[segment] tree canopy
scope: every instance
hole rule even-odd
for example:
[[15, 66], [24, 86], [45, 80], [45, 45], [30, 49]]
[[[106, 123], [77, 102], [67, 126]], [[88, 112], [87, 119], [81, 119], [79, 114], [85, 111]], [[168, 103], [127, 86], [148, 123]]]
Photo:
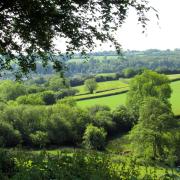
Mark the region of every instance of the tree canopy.
[[149, 5], [148, 1], [144, 0], [86, 0], [82, 1], [78, 0], [27, 0], [28, 1], [20, 0], [0, 0], [0, 60], [0, 70], [12, 70], [16, 64], [15, 73], [19, 76], [18, 72], [25, 74], [36, 69], [36, 61], [40, 59], [45, 67], [50, 60], [52, 62], [55, 69], [60, 70], [62, 65], [59, 59], [53, 57], [51, 54], [57, 53], [62, 55], [61, 49], [55, 49], [54, 39], [59, 37], [66, 39], [67, 46], [66, 51], [69, 54], [75, 51], [80, 51], [84, 53], [94, 48], [97, 40], [101, 42], [107, 41], [111, 41], [119, 53], [120, 49], [120, 45], [114, 37], [115, 32], [124, 22], [127, 16], [130, 6], [136, 10], [138, 20], [142, 25], [144, 29], [148, 20], [147, 16], [147, 12], [154, 9]]
[[133, 114], [138, 116], [140, 107], [143, 103], [144, 99], [148, 97], [154, 97], [158, 98], [164, 102], [165, 104], [169, 104], [168, 98], [169, 99], [171, 95], [171, 89], [169, 84], [169, 80], [166, 75], [160, 74], [159, 74], [150, 70], [146, 70], [140, 75], [138, 75], [133, 78], [130, 83], [130, 89], [128, 93], [127, 99], [127, 103], [128, 107]]

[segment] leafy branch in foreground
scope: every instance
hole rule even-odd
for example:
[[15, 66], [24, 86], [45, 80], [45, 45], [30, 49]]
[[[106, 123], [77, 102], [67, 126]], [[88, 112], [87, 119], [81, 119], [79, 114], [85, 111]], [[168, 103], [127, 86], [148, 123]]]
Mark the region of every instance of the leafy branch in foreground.
[[118, 53], [121, 47], [114, 35], [117, 30], [124, 22], [127, 17], [129, 8], [134, 8], [137, 13], [137, 17], [143, 28], [145, 28], [148, 20], [147, 14], [150, 10], [154, 10], [146, 0], [99, 0], [87, 0], [83, 1], [77, 0], [30, 0], [26, 1], [20, 0], [11, 0], [13, 1], [2, 0], [0, 3], [0, 60], [0, 70], [13, 70], [15, 63], [16, 65], [16, 75], [26, 74], [36, 70], [36, 61], [40, 60], [44, 66], [47, 66], [48, 62], [52, 62], [56, 70], [62, 70], [62, 65], [58, 58], [55, 58], [49, 54], [58, 54], [62, 55], [61, 49], [56, 49], [54, 43], [54, 39], [59, 38], [64, 38], [67, 44], [66, 51], [67, 56], [75, 51], [79, 51], [83, 54], [95, 48], [97, 40], [101, 42], [111, 41], [114, 45]]

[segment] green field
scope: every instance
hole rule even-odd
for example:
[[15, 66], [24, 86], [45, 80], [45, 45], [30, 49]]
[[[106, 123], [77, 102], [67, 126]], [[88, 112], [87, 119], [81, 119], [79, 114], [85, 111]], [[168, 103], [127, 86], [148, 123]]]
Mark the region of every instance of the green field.
[[180, 78], [180, 74], [173, 74], [171, 75], [167, 75], [170, 80], [180, 79], [178, 78]]
[[[115, 95], [106, 97], [97, 98], [86, 100], [78, 101], [77, 104], [81, 107], [87, 107], [91, 106], [95, 104], [107, 105], [112, 109], [116, 108], [119, 105], [124, 105], [126, 101], [126, 93], [122, 93], [124, 94]], [[176, 115], [179, 115], [180, 113], [180, 81], [176, 81], [171, 83], [172, 90], [173, 92], [170, 101], [172, 103], [172, 107], [173, 111]], [[109, 83], [111, 82], [113, 81], [109, 81]]]
[[172, 82], [171, 85], [173, 93], [172, 91], [171, 101], [170, 99], [172, 106], [173, 112], [178, 115], [180, 115], [180, 81], [175, 81], [177, 82]]
[[[96, 92], [103, 91], [118, 89], [128, 87], [128, 84], [130, 79], [127, 79], [123, 78], [119, 80], [108, 81], [104, 82], [100, 82], [98, 83], [98, 87], [96, 91]], [[89, 91], [85, 90], [85, 86], [84, 85], [73, 87], [79, 91], [77, 94], [78, 95], [88, 94], [88, 92]], [[174, 74], [172, 75], [167, 75], [170, 80], [180, 79], [178, 78], [180, 78], [180, 74]], [[111, 76], [115, 76], [115, 73], [101, 73], [103, 74], [98, 74], [95, 76], [105, 76], [109, 75]], [[89, 95], [91, 96], [90, 93]]]
[[126, 100], [126, 93], [121, 94], [112, 96], [105, 97], [92, 99], [79, 101], [76, 103], [81, 107], [87, 107], [92, 106], [96, 104], [105, 105], [107, 105], [112, 109], [116, 108], [118, 105], [125, 104]]
[[[98, 83], [98, 87], [96, 91], [96, 92], [99, 91], [104, 91], [108, 90], [117, 89], [128, 87], [128, 85], [125, 81], [121, 80], [116, 80], [112, 81], [100, 82]], [[77, 95], [88, 93], [88, 92], [89, 91], [85, 90], [85, 86], [84, 85], [80, 85], [82, 86], [78, 86], [74, 88], [77, 89], [79, 92]]]

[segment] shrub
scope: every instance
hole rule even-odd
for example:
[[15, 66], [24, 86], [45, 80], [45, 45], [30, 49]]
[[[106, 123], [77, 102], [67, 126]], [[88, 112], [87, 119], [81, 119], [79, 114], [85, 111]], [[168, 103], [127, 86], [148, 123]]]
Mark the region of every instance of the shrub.
[[30, 134], [30, 138], [33, 145], [41, 148], [46, 146], [48, 143], [49, 142], [48, 135], [46, 132], [41, 131], [37, 131], [34, 133]]
[[112, 114], [113, 118], [113, 120], [116, 124], [117, 129], [119, 129], [123, 131], [128, 131], [132, 128], [136, 121], [135, 120], [129, 112], [127, 108], [124, 106], [122, 105], [115, 109]]
[[9, 147], [13, 147], [15, 146], [21, 142], [21, 136], [18, 130], [15, 130], [12, 125], [9, 124], [5, 122], [0, 122], [0, 146], [3, 147], [1, 146]]
[[69, 121], [68, 121], [59, 115], [61, 114], [55, 113], [57, 114], [52, 114], [50, 118], [49, 119], [46, 123], [46, 127], [48, 132], [49, 140], [50, 140], [52, 144], [61, 145], [62, 145], [70, 141], [72, 141], [71, 129], [71, 125]]
[[48, 117], [49, 118], [47, 113], [46, 110], [48, 109], [43, 106], [25, 106], [22, 105], [18, 106], [8, 106], [4, 111], [1, 118], [5, 120], [10, 124], [12, 124], [12, 126], [20, 132], [24, 144], [29, 145], [31, 144], [29, 137], [30, 134], [35, 132], [39, 130], [41, 130], [43, 131], [45, 125], [44, 124], [44, 123]]
[[43, 91], [45, 92], [41, 92], [43, 93], [41, 94], [43, 102], [47, 105], [50, 105], [55, 103], [56, 101], [55, 96], [53, 92], [54, 91]]
[[93, 125], [94, 125], [100, 128], [101, 127], [105, 129], [108, 133], [108, 134], [113, 132], [114, 128], [115, 128], [115, 124], [112, 120], [112, 116], [110, 112], [108, 111], [101, 111], [97, 112], [93, 119]]
[[18, 97], [16, 100], [18, 103], [18, 104], [22, 104], [37, 105], [43, 105], [44, 103], [43, 99], [42, 98], [39, 94], [40, 93], [35, 93], [37, 94], [32, 94]]
[[88, 109], [91, 115], [93, 115], [100, 111], [110, 111], [110, 110], [109, 106], [104, 105], [100, 105], [96, 104], [96, 105], [89, 107]]
[[65, 97], [69, 96], [73, 96], [77, 93], [80, 92], [76, 89], [64, 89], [60, 91], [58, 91], [55, 95], [55, 96], [57, 100], [59, 99], [63, 99]]
[[91, 124], [87, 126], [85, 131], [84, 134], [83, 139], [83, 143], [85, 147], [85, 148], [90, 149], [100, 150], [104, 150], [106, 142], [106, 136], [107, 134], [103, 128], [99, 128], [94, 126]]

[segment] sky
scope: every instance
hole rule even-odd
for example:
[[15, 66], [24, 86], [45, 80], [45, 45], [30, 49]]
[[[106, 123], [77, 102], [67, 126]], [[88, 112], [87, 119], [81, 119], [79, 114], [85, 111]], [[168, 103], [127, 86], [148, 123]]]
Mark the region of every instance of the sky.
[[[123, 50], [138, 50], [155, 49], [159, 49], [163, 50], [170, 49], [172, 50], [176, 48], [180, 48], [180, 0], [149, 0], [151, 6], [153, 6], [158, 12], [159, 16], [159, 20], [156, 18], [155, 13], [150, 13], [148, 17], [149, 17], [150, 21], [148, 24], [146, 32], [143, 35], [142, 30], [142, 26], [138, 25], [137, 18], [135, 11], [132, 9], [129, 10], [129, 15], [126, 21], [123, 25], [118, 31], [117, 33], [117, 37], [116, 37], [122, 46]], [[94, 51], [114, 50], [115, 49], [110, 47], [110, 44], [106, 43], [101, 46], [98, 46]], [[60, 48], [61, 50], [64, 45], [63, 46], [63, 41], [58, 41], [57, 43], [57, 47], [62, 47]]]
[[148, 24], [146, 33], [144, 34], [142, 33], [142, 29], [141, 27], [137, 25], [137, 21], [135, 15], [135, 14], [132, 10], [129, 12], [129, 16], [126, 22], [123, 26], [122, 29], [119, 30], [118, 35], [119, 42], [121, 42], [123, 49], [137, 50], [154, 49], [171, 49], [180, 48], [180, 0], [149, 0], [150, 4], [157, 10], [158, 10], [159, 17], [159, 21], [156, 19], [154, 14], [151, 14], [149, 17], [151, 20]]

